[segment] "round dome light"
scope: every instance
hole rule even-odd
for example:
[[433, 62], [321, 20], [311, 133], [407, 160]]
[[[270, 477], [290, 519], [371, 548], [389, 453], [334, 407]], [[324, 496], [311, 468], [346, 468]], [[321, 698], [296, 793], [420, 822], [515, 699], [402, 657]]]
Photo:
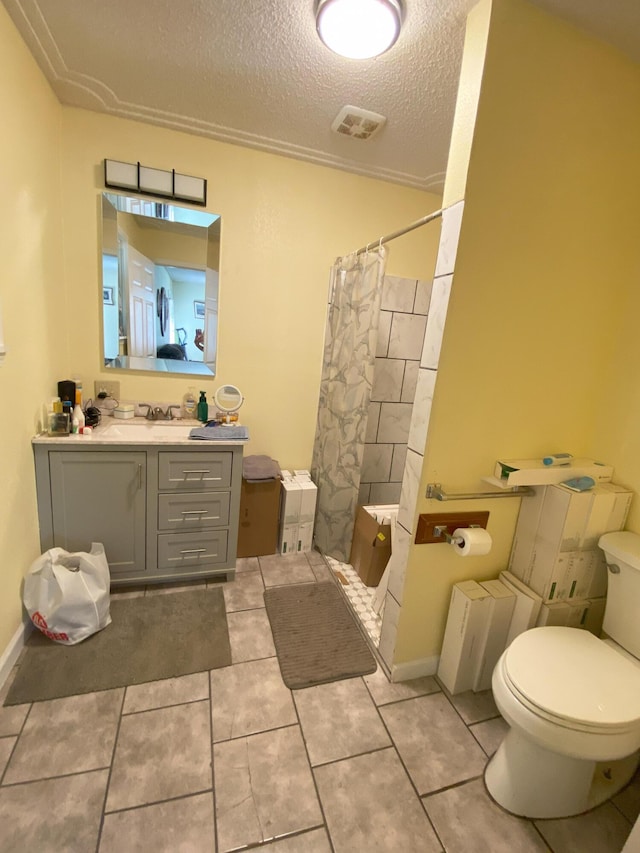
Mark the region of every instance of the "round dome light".
[[318, 34], [327, 47], [336, 53], [347, 58], [360, 59], [372, 58], [385, 52], [393, 45], [399, 36], [401, 25], [401, 9], [399, 0], [319, 0], [316, 22]]

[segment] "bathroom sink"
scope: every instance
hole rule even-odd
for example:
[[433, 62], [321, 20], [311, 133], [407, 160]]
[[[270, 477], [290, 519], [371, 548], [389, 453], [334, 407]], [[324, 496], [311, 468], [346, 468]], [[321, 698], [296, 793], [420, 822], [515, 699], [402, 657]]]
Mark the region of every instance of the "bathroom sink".
[[119, 423], [112, 423], [99, 429], [96, 437], [107, 439], [136, 441], [143, 440], [152, 441], [160, 439], [183, 439], [188, 438], [193, 426], [168, 422], [150, 422], [145, 424], [137, 423], [133, 424]]

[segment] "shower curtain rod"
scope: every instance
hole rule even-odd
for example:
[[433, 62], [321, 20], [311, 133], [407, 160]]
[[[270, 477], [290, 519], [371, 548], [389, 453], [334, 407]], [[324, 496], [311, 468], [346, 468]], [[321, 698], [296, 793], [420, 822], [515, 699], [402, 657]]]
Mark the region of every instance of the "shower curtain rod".
[[444, 210], [440, 209], [427, 215], [405, 227], [372, 242], [357, 250], [356, 256], [366, 252], [373, 247], [385, 244], [411, 231], [420, 227], [441, 216]]

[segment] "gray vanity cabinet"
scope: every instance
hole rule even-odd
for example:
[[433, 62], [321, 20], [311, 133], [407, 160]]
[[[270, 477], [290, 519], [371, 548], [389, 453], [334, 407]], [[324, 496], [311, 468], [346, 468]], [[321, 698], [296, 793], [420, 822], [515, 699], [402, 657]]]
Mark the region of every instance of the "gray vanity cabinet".
[[39, 439], [33, 443], [35, 459], [41, 546], [43, 551], [56, 545], [72, 551], [89, 549], [92, 542], [103, 542], [114, 585], [199, 579], [222, 574], [231, 580], [235, 574], [243, 446], [227, 445], [214, 449], [199, 443], [153, 444], [113, 444], [93, 442], [51, 442]]
[[52, 544], [70, 551], [89, 550], [92, 541], [103, 542], [112, 576], [145, 571], [146, 467], [146, 453], [133, 451], [104, 453], [54, 451], [49, 453], [49, 466], [51, 482], [51, 502]]

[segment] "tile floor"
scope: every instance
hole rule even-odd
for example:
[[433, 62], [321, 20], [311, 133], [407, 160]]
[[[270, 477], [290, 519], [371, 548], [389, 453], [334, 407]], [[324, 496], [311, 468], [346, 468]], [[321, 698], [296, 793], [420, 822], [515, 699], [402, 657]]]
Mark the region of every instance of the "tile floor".
[[[583, 816], [568, 820], [530, 821], [512, 817], [491, 802], [483, 787], [482, 770], [505, 729], [489, 693], [448, 697], [431, 676], [402, 684], [390, 684], [381, 669], [367, 676], [290, 692], [281, 679], [262, 596], [265, 586], [329, 579], [330, 571], [316, 554], [241, 560], [235, 581], [224, 585], [233, 658], [230, 667], [164, 681], [16, 707], [0, 707], [0, 851], [132, 853], [151, 851], [231, 851], [257, 848], [268, 853], [398, 853], [529, 853], [619, 853], [640, 809], [640, 778], [610, 802]], [[151, 588], [122, 594], [180, 594], [179, 589]]]

